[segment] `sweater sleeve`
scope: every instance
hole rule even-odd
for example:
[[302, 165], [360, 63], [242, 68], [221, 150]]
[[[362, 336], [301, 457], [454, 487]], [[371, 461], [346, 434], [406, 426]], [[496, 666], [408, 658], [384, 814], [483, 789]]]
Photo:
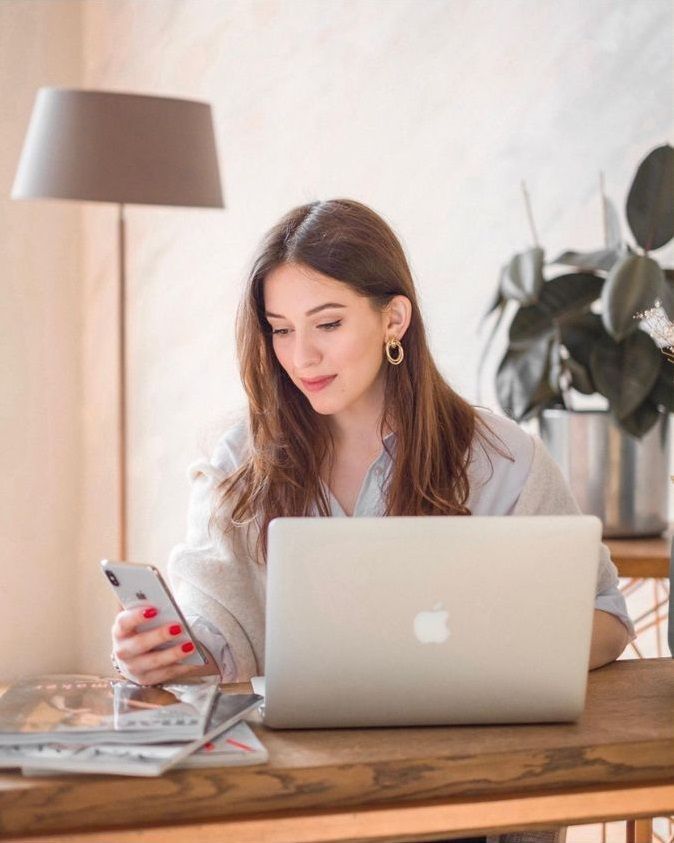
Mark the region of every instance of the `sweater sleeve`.
[[244, 681], [259, 673], [260, 651], [259, 637], [251, 634], [259, 631], [260, 622], [254, 609], [257, 595], [256, 571], [250, 560], [235, 551], [230, 539], [219, 534], [212, 536], [209, 530], [209, 522], [213, 506], [215, 488], [229, 474], [218, 465], [201, 460], [190, 467], [189, 474], [192, 484], [188, 513], [187, 535], [185, 541], [175, 546], [169, 556], [168, 575], [177, 600], [186, 615], [193, 619], [196, 634], [200, 627], [210, 632], [209, 642], [214, 646], [217, 642], [215, 658], [222, 652], [229, 659], [229, 664], [218, 664], [222, 674], [230, 681]]
[[230, 647], [219, 629], [199, 615], [190, 615], [185, 618], [196, 638], [208, 649], [220, 673], [220, 681], [224, 683], [231, 683], [236, 681], [237, 675], [237, 670]]
[[[530, 470], [512, 514], [523, 515], [580, 514], [580, 510], [559, 467], [538, 436], [533, 436], [534, 452]], [[611, 559], [608, 547], [603, 542], [600, 546], [600, 554], [596, 592], [595, 607], [618, 617], [628, 630], [632, 642], [636, 637], [636, 632], [628, 613], [624, 597], [618, 587], [619, 580], [616, 566]]]

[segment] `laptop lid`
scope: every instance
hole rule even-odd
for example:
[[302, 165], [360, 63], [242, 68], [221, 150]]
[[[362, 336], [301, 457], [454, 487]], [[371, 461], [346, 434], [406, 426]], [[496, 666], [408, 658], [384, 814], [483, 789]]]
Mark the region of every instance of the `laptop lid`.
[[277, 518], [269, 525], [265, 660], [266, 690], [264, 723], [273, 728], [392, 726], [566, 721], [576, 719], [584, 708], [601, 532], [599, 518], [580, 516], [517, 516], [342, 518]]

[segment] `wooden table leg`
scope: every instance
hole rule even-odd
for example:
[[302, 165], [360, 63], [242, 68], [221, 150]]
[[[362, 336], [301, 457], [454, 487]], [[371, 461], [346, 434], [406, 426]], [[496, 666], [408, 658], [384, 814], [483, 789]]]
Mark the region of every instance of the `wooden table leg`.
[[626, 843], [652, 843], [652, 818], [640, 818], [642, 819], [630, 820], [628, 819], [626, 823]]

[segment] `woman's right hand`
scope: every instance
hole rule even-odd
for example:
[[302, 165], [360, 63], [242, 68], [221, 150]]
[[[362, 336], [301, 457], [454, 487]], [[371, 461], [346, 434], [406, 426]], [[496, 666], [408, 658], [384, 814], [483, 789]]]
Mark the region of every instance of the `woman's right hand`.
[[178, 623], [167, 624], [145, 632], [137, 632], [137, 627], [148, 620], [148, 613], [153, 608], [145, 606], [140, 608], [121, 610], [117, 615], [112, 627], [112, 651], [122, 673], [128, 679], [142, 685], [152, 685], [164, 683], [195, 673], [194, 666], [180, 664], [194, 649], [194, 645], [188, 642], [153, 652], [158, 645], [172, 640], [183, 631]]

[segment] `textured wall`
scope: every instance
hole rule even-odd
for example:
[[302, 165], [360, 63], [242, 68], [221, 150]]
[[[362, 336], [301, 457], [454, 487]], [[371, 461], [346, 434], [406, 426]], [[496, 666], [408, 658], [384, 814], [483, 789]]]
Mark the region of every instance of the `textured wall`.
[[[551, 256], [564, 247], [591, 248], [602, 240], [596, 179], [603, 168], [609, 192], [621, 206], [636, 163], [650, 147], [672, 137], [671, 6], [668, 0], [390, 0], [87, 0], [83, 5], [83, 76], [88, 87], [202, 98], [213, 103], [227, 205], [226, 211], [128, 208], [129, 279], [131, 559], [164, 563], [171, 545], [183, 537], [188, 489], [185, 470], [190, 460], [209, 447], [228, 412], [243, 401], [234, 359], [233, 312], [246, 265], [259, 236], [290, 206], [316, 198], [351, 196], [372, 205], [394, 225], [407, 249], [418, 285], [434, 352], [444, 373], [469, 399], [476, 399], [477, 322], [493, 290], [501, 262], [531, 241], [521, 198], [520, 179], [527, 180], [540, 238]], [[115, 208], [87, 206], [85, 214], [83, 387], [84, 431], [82, 542], [79, 561], [81, 669], [103, 669], [107, 657], [110, 604], [96, 568], [98, 557], [115, 554], [114, 356]]]
[[10, 193], [37, 87], [44, 85], [78, 85], [81, 71], [80, 10], [71, 2], [5, 2], [0, 3], [0, 356], [0, 626], [0, 677], [5, 681], [26, 673], [77, 669], [75, 630], [80, 490], [81, 392], [81, 208], [69, 203], [10, 200]]

